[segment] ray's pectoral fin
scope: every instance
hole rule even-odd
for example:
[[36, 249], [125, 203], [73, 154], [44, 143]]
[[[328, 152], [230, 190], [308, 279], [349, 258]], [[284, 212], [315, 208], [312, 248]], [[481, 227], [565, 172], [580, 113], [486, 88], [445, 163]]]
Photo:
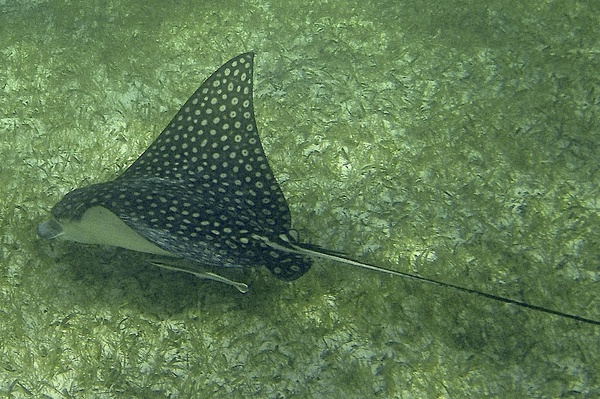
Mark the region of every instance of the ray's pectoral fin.
[[180, 259], [172, 259], [166, 258], [164, 259], [153, 259], [149, 260], [149, 263], [167, 270], [183, 272], [191, 274], [199, 278], [213, 280], [233, 286], [241, 293], [247, 293], [249, 289], [248, 285], [244, 283], [231, 280], [227, 278], [208, 271], [198, 271], [198, 266], [193, 266], [193, 270], [190, 270], [190, 268], [184, 260]]
[[252, 238], [261, 244], [264, 248], [270, 248], [264, 264], [272, 273], [276, 278], [286, 281], [292, 281], [297, 279], [306, 273], [310, 268], [312, 264], [312, 260], [309, 256], [298, 251], [291, 247], [292, 243], [296, 243], [298, 239], [297, 234], [293, 230], [285, 234], [281, 234], [271, 240], [264, 236], [257, 234], [253, 234]]

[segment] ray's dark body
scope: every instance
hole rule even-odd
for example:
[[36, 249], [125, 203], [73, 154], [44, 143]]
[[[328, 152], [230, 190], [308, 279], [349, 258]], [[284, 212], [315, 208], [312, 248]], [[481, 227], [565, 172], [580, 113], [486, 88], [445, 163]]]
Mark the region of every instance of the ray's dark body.
[[176, 256], [190, 260], [201, 265], [232, 267], [266, 266], [280, 279], [293, 280], [305, 273], [311, 267], [311, 258], [287, 251], [278, 251], [255, 237], [260, 236], [285, 247], [286, 243], [282, 236], [294, 241], [289, 235], [291, 220], [288, 205], [268, 163], [258, 135], [253, 109], [253, 53], [244, 53], [230, 60], [210, 76], [188, 100], [150, 147], [120, 176], [113, 181], [77, 189], [67, 194], [51, 211], [56, 219], [68, 218], [79, 219], [91, 206], [102, 206], [114, 213], [130, 227], [152, 243]]

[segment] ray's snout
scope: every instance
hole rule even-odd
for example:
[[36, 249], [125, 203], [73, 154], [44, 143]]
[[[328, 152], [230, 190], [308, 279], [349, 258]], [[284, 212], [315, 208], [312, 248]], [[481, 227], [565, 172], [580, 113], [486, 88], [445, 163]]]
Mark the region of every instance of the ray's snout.
[[42, 238], [50, 240], [55, 238], [63, 234], [63, 230], [60, 224], [54, 219], [50, 219], [41, 223], [37, 226], [37, 235]]

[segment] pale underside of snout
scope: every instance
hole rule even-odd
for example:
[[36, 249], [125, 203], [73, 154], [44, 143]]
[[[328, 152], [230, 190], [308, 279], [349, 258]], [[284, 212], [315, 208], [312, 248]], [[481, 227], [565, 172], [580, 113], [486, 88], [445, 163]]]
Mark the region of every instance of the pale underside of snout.
[[80, 220], [57, 220], [53, 218], [38, 225], [37, 232], [40, 237], [47, 239], [57, 239], [78, 242], [88, 244], [95, 244], [115, 246], [141, 252], [164, 256], [175, 256], [170, 253], [160, 248], [146, 239], [130, 227], [122, 220], [109, 210], [101, 206], [94, 206], [85, 211]]

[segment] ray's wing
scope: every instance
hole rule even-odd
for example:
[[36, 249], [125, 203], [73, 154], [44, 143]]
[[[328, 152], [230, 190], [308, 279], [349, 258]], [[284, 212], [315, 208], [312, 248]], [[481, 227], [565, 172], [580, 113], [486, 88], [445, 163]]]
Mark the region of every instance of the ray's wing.
[[244, 53], [230, 60], [211, 75], [187, 101], [155, 141], [118, 179], [122, 180], [141, 179], [151, 177], [184, 184], [202, 195], [208, 190], [225, 191], [241, 198], [249, 198], [262, 209], [268, 208], [272, 219], [277, 221], [282, 230], [289, 231], [291, 220], [287, 203], [269, 165], [259, 138], [253, 110], [253, 53]]

